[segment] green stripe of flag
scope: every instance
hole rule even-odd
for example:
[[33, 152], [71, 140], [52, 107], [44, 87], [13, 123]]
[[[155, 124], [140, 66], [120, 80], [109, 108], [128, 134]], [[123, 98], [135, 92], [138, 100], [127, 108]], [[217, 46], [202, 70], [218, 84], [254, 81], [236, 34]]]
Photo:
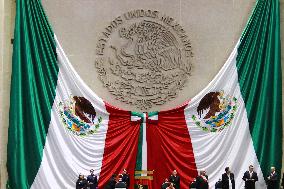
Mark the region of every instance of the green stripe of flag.
[[254, 147], [264, 176], [266, 176], [270, 170], [270, 166], [275, 166], [280, 175], [282, 164], [282, 85], [281, 76], [280, 45], [280, 29], [279, 0], [258, 0], [255, 8], [251, 17], [241, 38], [240, 45], [238, 49], [237, 66], [241, 91], [246, 107]]
[[8, 187], [15, 189], [23, 189], [30, 188], [34, 180], [41, 163], [43, 150], [47, 133], [51, 118], [51, 111], [56, 92], [56, 86], [58, 74], [58, 69], [54, 36], [40, 1], [36, 0], [17, 0], [16, 5], [16, 15], [14, 37], [12, 72], [10, 100], [10, 114], [8, 144], [8, 160], [7, 165], [9, 177]]
[[140, 122], [140, 126], [138, 142], [138, 147], [136, 159], [136, 163], [135, 170], [140, 170], [138, 171], [142, 170], [142, 153], [143, 137], [143, 127], [144, 115], [143, 113], [135, 112], [131, 112], [131, 116], [136, 116], [141, 118]]

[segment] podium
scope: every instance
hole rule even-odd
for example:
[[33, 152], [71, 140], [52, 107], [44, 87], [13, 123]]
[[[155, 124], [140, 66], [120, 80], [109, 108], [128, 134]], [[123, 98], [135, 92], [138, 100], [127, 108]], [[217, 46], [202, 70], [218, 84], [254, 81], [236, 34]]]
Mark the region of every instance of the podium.
[[137, 170], [136, 172], [135, 170], [134, 180], [135, 178], [135, 183], [134, 188], [137, 189], [152, 189], [152, 182], [154, 178], [153, 176], [154, 172], [154, 170], [151, 171], [147, 170]]

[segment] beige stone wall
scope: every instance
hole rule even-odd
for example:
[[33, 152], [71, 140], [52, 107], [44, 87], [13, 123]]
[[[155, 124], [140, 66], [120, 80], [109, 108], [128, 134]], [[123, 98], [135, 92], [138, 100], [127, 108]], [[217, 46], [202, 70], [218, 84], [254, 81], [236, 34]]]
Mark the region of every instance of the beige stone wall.
[[[123, 13], [135, 9], [149, 9], [161, 11], [174, 18], [184, 27], [192, 42], [194, 55], [193, 64], [193, 71], [187, 86], [179, 94], [178, 98], [162, 106], [153, 107], [151, 110], [163, 110], [175, 107], [196, 94], [209, 83], [224, 63], [239, 37], [245, 25], [254, 4], [256, 0], [204, 0], [200, 1], [188, 0], [158, 0], [154, 1], [148, 0], [141, 1], [131, 0], [84, 0], [80, 1], [76, 0], [61, 1], [55, 0], [42, 0], [48, 16], [56, 34], [72, 64], [86, 83], [101, 97], [105, 100], [118, 107], [122, 107], [125, 109], [138, 110], [136, 107], [130, 106], [118, 101], [103, 87], [101, 82], [97, 78], [96, 70], [94, 65], [95, 53], [95, 46], [98, 38], [97, 34], [112, 20]], [[6, 154], [8, 119], [9, 99], [11, 66], [11, 57], [12, 51], [10, 41], [13, 31], [14, 23], [15, 5], [14, 1], [8, 0], [0, 0], [0, 161], [0, 183], [0, 188], [4, 188], [7, 176], [6, 171]], [[281, 4], [281, 25], [282, 53], [281, 58], [283, 64], [284, 62], [284, 0], [280, 0]]]
[[10, 86], [11, 68], [12, 50], [11, 39], [13, 35], [14, 22], [15, 8], [15, 1], [7, 0], [0, 0], [0, 188], [3, 189], [5, 188], [7, 177], [6, 165], [7, 155], [7, 142], [8, 128], [9, 106]]
[[147, 10], [158, 10], [163, 13], [174, 18], [183, 26], [192, 42], [194, 56], [192, 74], [186, 86], [179, 94], [177, 98], [161, 106], [155, 106], [150, 110], [163, 110], [173, 108], [183, 103], [194, 96], [208, 84], [220, 69], [228, 57], [237, 41], [245, 25], [254, 4], [256, 0], [219, 0], [215, 1], [209, 0], [198, 1], [192, 0], [146, 0], [142, 1], [138, 0], [106, 0], [102, 1], [98, 0], [86, 0], [82, 1], [72, 0], [67, 1], [47, 0], [42, 0], [44, 7], [57, 36], [72, 64], [86, 83], [92, 89], [102, 98], [116, 107], [122, 107], [129, 110], [142, 111], [134, 106], [131, 106], [116, 100], [113, 95], [111, 95], [98, 78], [96, 69], [94, 65], [96, 44], [100, 34], [109, 23], [115, 18], [130, 10], [142, 9]]

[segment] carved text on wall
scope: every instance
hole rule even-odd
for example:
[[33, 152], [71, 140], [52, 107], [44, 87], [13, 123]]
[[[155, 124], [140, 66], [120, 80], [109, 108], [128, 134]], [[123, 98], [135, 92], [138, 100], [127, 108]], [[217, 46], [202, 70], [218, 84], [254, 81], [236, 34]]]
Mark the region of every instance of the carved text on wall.
[[107, 87], [111, 94], [115, 95], [116, 99], [135, 106], [141, 109], [147, 110], [154, 105], [161, 105], [176, 97], [178, 93], [184, 86], [187, 81], [190, 74], [192, 53], [190, 41], [183, 28], [172, 18], [161, 14], [157, 11], [147, 10], [135, 10], [126, 13], [114, 19], [102, 32], [97, 44], [96, 51], [96, 66], [99, 76], [105, 87]]

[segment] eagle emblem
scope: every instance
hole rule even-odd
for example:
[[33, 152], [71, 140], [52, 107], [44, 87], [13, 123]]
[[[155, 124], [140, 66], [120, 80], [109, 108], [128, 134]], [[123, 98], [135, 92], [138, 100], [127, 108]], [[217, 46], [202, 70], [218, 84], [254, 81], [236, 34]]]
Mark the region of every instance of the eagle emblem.
[[219, 91], [215, 92], [210, 92], [208, 93], [201, 99], [197, 108], [197, 115], [192, 115], [192, 119], [194, 123], [204, 131], [215, 132], [221, 131], [225, 128], [230, 125], [235, 115], [237, 108], [237, 98], [227, 95], [224, 94], [224, 91]]
[[59, 111], [61, 119], [62, 122], [66, 129], [70, 131], [74, 134], [78, 136], [86, 136], [92, 134], [93, 134], [97, 131], [100, 126], [102, 122], [102, 117], [98, 117], [96, 111], [91, 102], [84, 97], [76, 96], [71, 96], [69, 100], [65, 101], [64, 103], [62, 102], [59, 103]]

